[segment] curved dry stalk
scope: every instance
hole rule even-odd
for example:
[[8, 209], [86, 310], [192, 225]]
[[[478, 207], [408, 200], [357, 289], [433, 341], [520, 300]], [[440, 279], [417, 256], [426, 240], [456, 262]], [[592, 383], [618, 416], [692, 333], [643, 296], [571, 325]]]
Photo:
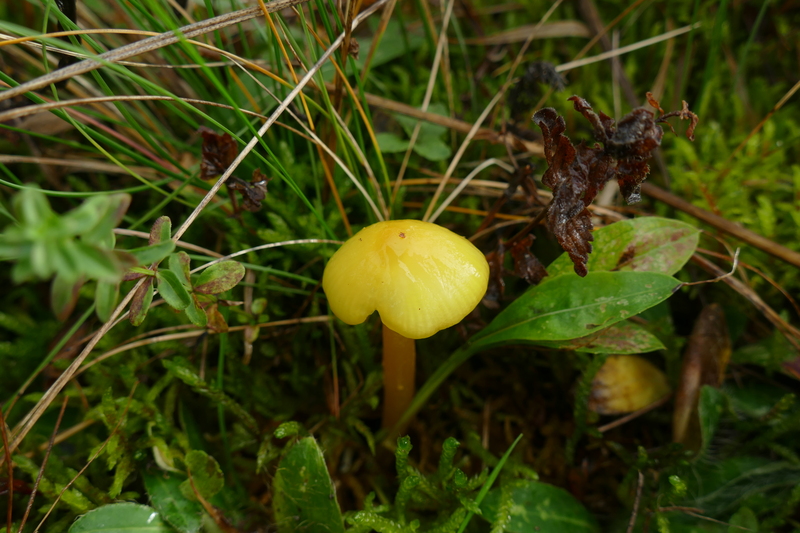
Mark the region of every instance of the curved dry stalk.
[[[314, 143], [319, 149], [327, 153], [340, 167], [363, 196], [375, 213], [378, 220], [382, 221], [388, 218], [386, 204], [377, 181], [366, 159], [336, 110], [332, 110], [334, 115], [341, 124], [358, 156], [360, 156], [374, 187], [383, 211], [383, 217], [377, 207], [362, 184], [358, 181], [352, 172], [327, 144], [322, 141], [310, 127], [305, 125], [304, 121], [300, 120], [291, 109], [287, 107], [287, 111], [304, 130], [308, 135], [301, 135]], [[277, 102], [281, 101], [273, 92], [247, 70], [243, 69], [257, 85]], [[336, 203], [343, 215], [343, 220], [347, 220], [346, 214], [337, 191], [334, 189]], [[331, 181], [331, 186], [336, 185]], [[335, 64], [335, 59], [331, 61]]]
[[651, 38], [590, 57], [565, 63], [554, 68], [558, 72], [565, 72], [569, 70], [622, 55], [630, 52], [638, 50], [663, 41], [668, 40], [688, 32], [701, 26], [701, 21], [696, 23], [673, 30]]
[[475, 122], [454, 156], [433, 196], [423, 217], [423, 221], [428, 221], [432, 211], [448, 180], [452, 175], [461, 158], [465, 152], [469, 144], [491, 111], [504, 95], [504, 87], [495, 95]]
[[[94, 58], [85, 60], [54, 71], [19, 85], [0, 94], [0, 101], [13, 98], [64, 80], [96, 70], [110, 63], [115, 63], [134, 56], [154, 51], [181, 41], [238, 24], [245, 22], [262, 14], [261, 7], [252, 7], [223, 15], [185, 26], [175, 31], [166, 32], [137, 42], [126, 45], [102, 54]], [[266, 5], [269, 11], [274, 12], [308, 0], [275, 0]]]
[[[58, 378], [45, 393], [42, 397], [15, 428], [12, 434], [9, 448], [12, 453], [18, 446], [55, 398], [73, 377], [81, 365], [104, 335], [116, 324], [115, 320], [119, 317], [130, 302], [136, 292], [145, 280], [141, 279], [122, 300], [112, 314], [110, 318], [89, 341], [86, 346], [70, 365]], [[0, 460], [6, 460], [5, 454]]]
[[[342, 32], [303, 77], [298, 84], [287, 96], [272, 113], [269, 118], [259, 129], [256, 136], [252, 138], [222, 175], [181, 226], [176, 231], [173, 240], [178, 240], [216, 194], [232, 173], [252, 150], [260, 139], [283, 112], [287, 109], [289, 105], [322, 66], [343, 42], [344, 35]], [[388, 0], [379, 0], [353, 20], [354, 28], [358, 25]], [[295, 0], [287, 0], [296, 3], [300, 2]], [[381, 218], [379, 211], [377, 216]]]
[[476, 176], [484, 169], [490, 166], [496, 165], [501, 167], [509, 174], [513, 173], [514, 169], [512, 166], [496, 158], [490, 158], [479, 165], [466, 176], [443, 202], [428, 221], [434, 223], [439, 216], [463, 190], [472, 180]]
[[[167, 341], [198, 337], [209, 332], [204, 328], [202, 329], [195, 329], [186, 332], [152, 336], [125, 344], [117, 347], [102, 354], [85, 365], [76, 373], [76, 377], [83, 373], [91, 367], [117, 354], [136, 348]], [[291, 325], [327, 322], [332, 318], [326, 314], [325, 316], [318, 316], [284, 320], [258, 324], [254, 325], [246, 325], [231, 327], [227, 331], [228, 333], [242, 331], [248, 328], [256, 327], [263, 328], [277, 327]]]
[[[430, 75], [421, 107], [422, 112], [427, 112], [430, 102], [435, 84], [440, 62], [444, 51], [444, 46], [447, 39], [446, 33], [448, 28], [454, 4], [454, 0], [449, 0], [445, 12]], [[417, 122], [412, 133], [409, 144], [400, 167], [390, 201], [390, 206], [393, 204], [401, 185], [414, 146], [421, 129], [421, 122]]]
[[125, 420], [135, 391], [138, 386], [139, 381], [136, 381], [133, 386], [129, 395], [127, 404], [119, 420], [110, 433], [108, 437], [76, 475], [63, 487], [48, 511], [33, 532], [38, 533], [46, 520], [55, 508], [63, 495], [70, 487], [100, 455]]
[[215, 264], [252, 252], [289, 245], [302, 244], [343, 244], [344, 241], [324, 239], [298, 239], [296, 240], [284, 241], [276, 243], [270, 243], [242, 250], [216, 259], [210, 262], [191, 270], [191, 273], [196, 273]]
[[[13, 432], [9, 446], [9, 453], [16, 449], [55, 398], [75, 375], [85, 360], [103, 336], [117, 323], [136, 292], [145, 280], [141, 279], [126, 295], [112, 313], [109, 319], [91, 339], [79, 354], [17, 426]], [[168, 33], [103, 54], [96, 60], [88, 60], [72, 65], [0, 93], [1, 101], [101, 67], [106, 62], [122, 59], [178, 42], [178, 37], [173, 33]], [[340, 45], [343, 39], [342, 33], [316, 64], [278, 107], [259, 131], [259, 135], [253, 138], [246, 148], [219, 179], [189, 217], [173, 236], [173, 240], [177, 242], [206, 205], [210, 202], [224, 182], [271, 125], [309, 81], [311, 77]], [[261, 8], [250, 8], [184, 27], [185, 36], [190, 37], [239, 23], [261, 14]], [[353, 20], [354, 27], [389, 0], [379, 0]], [[304, 0], [276, 0], [267, 6], [275, 10], [299, 3]]]

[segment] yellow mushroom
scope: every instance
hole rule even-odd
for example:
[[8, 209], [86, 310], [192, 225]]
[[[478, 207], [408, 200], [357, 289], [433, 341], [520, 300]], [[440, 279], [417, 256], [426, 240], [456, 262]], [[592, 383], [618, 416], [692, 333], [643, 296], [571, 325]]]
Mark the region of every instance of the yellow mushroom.
[[413, 339], [428, 338], [438, 331], [456, 324], [475, 308], [486, 292], [489, 276], [489, 267], [482, 253], [466, 239], [438, 225], [414, 220], [397, 220], [377, 223], [363, 229], [346, 242], [333, 256], [326, 267], [323, 278], [323, 286], [332, 312], [345, 323], [353, 325], [361, 323], [377, 309], [384, 326], [384, 427], [392, 427], [408, 406], [413, 397], [415, 353]]
[[595, 376], [592, 384], [592, 388], [589, 400], [589, 409], [603, 415], [609, 415], [629, 413], [647, 407], [670, 393], [671, 389], [663, 372], [645, 359], [634, 355], [612, 355], [606, 361]]

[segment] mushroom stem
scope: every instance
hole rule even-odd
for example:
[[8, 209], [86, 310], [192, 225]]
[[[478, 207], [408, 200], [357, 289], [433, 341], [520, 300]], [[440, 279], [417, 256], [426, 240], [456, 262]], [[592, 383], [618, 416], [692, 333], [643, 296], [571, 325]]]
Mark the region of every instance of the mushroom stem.
[[[393, 428], [411, 403], [415, 392], [415, 362], [416, 358], [415, 341], [400, 334], [383, 325], [383, 357], [384, 385], [383, 428], [389, 430]], [[406, 428], [398, 428], [401, 433]]]

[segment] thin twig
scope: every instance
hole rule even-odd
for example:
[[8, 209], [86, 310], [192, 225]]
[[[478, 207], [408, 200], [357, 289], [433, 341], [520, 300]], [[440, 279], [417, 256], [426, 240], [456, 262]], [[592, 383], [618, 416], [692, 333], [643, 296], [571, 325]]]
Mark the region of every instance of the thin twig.
[[33, 505], [36, 495], [53, 447], [56, 443], [57, 433], [60, 426], [68, 403], [69, 397], [65, 397], [52, 433], [51, 437], [46, 445], [45, 454], [30, 495], [25, 512], [21, 521], [18, 533], [22, 533], [24, 527]]
[[[54, 71], [19, 85], [0, 94], [0, 101], [17, 97], [29, 92], [34, 91], [64, 80], [96, 70], [106, 65], [113, 63], [138, 55], [143, 54], [201, 35], [245, 22], [262, 14], [261, 7], [252, 7], [209, 19], [133, 43], [118, 48], [100, 55], [92, 59], [88, 59]], [[308, 0], [276, 0], [266, 5], [269, 12], [275, 12]]]
[[627, 533], [632, 533], [635, 525], [638, 513], [638, 509], [640, 504], [644, 481], [644, 476], [641, 471], [638, 471], [638, 479], [637, 490], [631, 517], [630, 518], [627, 530]]

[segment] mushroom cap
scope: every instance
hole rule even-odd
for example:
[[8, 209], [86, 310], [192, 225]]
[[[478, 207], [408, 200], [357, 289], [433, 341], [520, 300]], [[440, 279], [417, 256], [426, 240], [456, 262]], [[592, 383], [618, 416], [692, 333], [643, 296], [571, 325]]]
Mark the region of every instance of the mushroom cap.
[[332, 311], [340, 319], [350, 325], [362, 323], [376, 310], [387, 327], [408, 338], [417, 339], [429, 337], [438, 331], [456, 324], [475, 308], [486, 292], [489, 278], [489, 266], [483, 254], [467, 239], [435, 224], [413, 220], [394, 220], [374, 224], [363, 229], [347, 241], [333, 256], [326, 266], [323, 278], [323, 287]]

